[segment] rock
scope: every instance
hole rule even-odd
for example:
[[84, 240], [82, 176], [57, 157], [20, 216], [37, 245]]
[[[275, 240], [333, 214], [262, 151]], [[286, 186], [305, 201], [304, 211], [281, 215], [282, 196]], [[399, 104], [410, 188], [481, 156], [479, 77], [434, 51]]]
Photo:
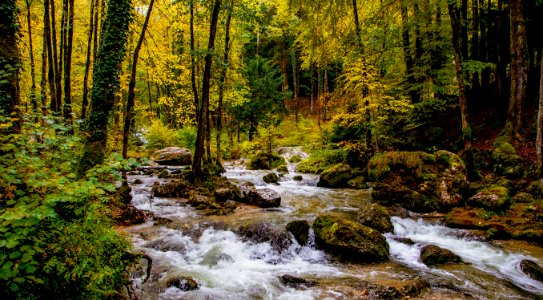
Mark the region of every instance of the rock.
[[444, 249], [434, 245], [428, 245], [421, 248], [420, 260], [427, 265], [431, 266], [449, 263], [456, 263], [461, 262], [461, 258], [448, 249]]
[[154, 197], [161, 197], [182, 198], [188, 196], [188, 190], [189, 186], [187, 182], [183, 180], [179, 179], [175, 179], [165, 183], [155, 182], [153, 185], [151, 192]]
[[425, 280], [420, 278], [416, 278], [414, 281], [409, 283], [409, 284], [402, 286], [399, 290], [403, 297], [417, 297], [430, 287], [430, 283]]
[[534, 197], [532, 194], [524, 192], [519, 192], [513, 196], [513, 202], [516, 203], [530, 203], [534, 201]]
[[132, 184], [137, 185], [138, 184], [142, 184], [143, 183], [141, 179], [138, 178], [136, 179], [132, 182]]
[[305, 220], [296, 220], [288, 223], [286, 227], [286, 230], [293, 234], [293, 235], [297, 242], [301, 245], [306, 245], [309, 237], [309, 233], [310, 227], [309, 223]]
[[394, 237], [392, 239], [398, 242], [408, 245], [414, 245], [415, 243], [412, 239], [408, 238]]
[[186, 245], [181, 241], [177, 239], [172, 239], [168, 237], [164, 237], [166, 238], [161, 238], [151, 241], [148, 242], [143, 245], [143, 247], [152, 249], [164, 252], [171, 251], [173, 251], [181, 253], [185, 253], [186, 249]]
[[160, 170], [157, 176], [157, 177], [162, 179], [164, 178], [168, 178], [170, 174], [167, 169], [163, 169], [161, 170]]
[[332, 254], [337, 255], [341, 261], [349, 261], [365, 263], [379, 262], [388, 260], [389, 256], [388, 252], [389, 248], [385, 238], [376, 230], [355, 222], [349, 221], [333, 215], [325, 214], [317, 217], [313, 225], [316, 243], [321, 248], [328, 251]]
[[411, 215], [407, 209], [397, 206], [390, 206], [392, 207], [387, 207], [387, 210], [391, 216], [394, 216], [405, 219], [411, 217]]
[[303, 179], [304, 178], [300, 175], [295, 175], [294, 177], [293, 175], [293, 180], [296, 181], [302, 181]]
[[249, 222], [239, 227], [239, 234], [249, 240], [253, 242], [258, 243], [269, 242], [273, 249], [279, 252], [281, 252], [287, 249], [292, 245], [292, 241], [289, 234], [286, 230], [282, 229], [271, 223], [267, 222]]
[[523, 176], [524, 172], [522, 165], [522, 157], [518, 155], [514, 147], [510, 143], [506, 142], [502, 142], [497, 145], [492, 154], [493, 166], [495, 172], [501, 175], [505, 175], [507, 177], [512, 179], [519, 178]]
[[508, 189], [504, 187], [500, 186], [493, 186], [479, 191], [473, 196], [468, 199], [467, 203], [475, 207], [481, 207], [488, 210], [495, 211], [503, 211], [508, 208], [512, 204]]
[[220, 208], [219, 204], [216, 203], [213, 197], [192, 193], [189, 198], [188, 204], [199, 210], [206, 209], [218, 209]]
[[191, 277], [185, 276], [172, 276], [166, 280], [166, 287], [175, 287], [183, 291], [190, 291], [198, 289], [200, 285], [198, 282]]
[[358, 189], [367, 189], [368, 187], [367, 180], [365, 177], [361, 176], [358, 176], [354, 178], [349, 180], [347, 183], [348, 187]]
[[276, 171], [277, 169], [277, 173], [278, 172], [286, 174], [290, 173], [289, 172], [288, 167], [285, 165], [280, 165], [282, 166], [277, 167]]
[[394, 287], [388, 286], [384, 286], [376, 284], [367, 281], [361, 280], [357, 285], [357, 289], [362, 290], [367, 292], [367, 299], [401, 299], [402, 295], [400, 291]]
[[223, 253], [221, 247], [217, 245], [217, 246], [212, 247], [202, 258], [202, 260], [198, 263], [201, 265], [205, 265], [211, 268], [212, 267], [217, 265], [221, 261], [229, 262], [233, 262], [234, 260], [230, 255]]
[[249, 158], [247, 162], [247, 169], [252, 170], [270, 170], [286, 163], [284, 158], [276, 154], [271, 154], [260, 152], [255, 155]]
[[377, 230], [382, 233], [393, 232], [394, 228], [390, 218], [390, 216], [386, 208], [378, 204], [374, 203], [370, 203], [367, 205], [365, 205], [359, 209], [357, 219], [360, 224], [373, 228]]
[[281, 198], [278, 193], [270, 189], [264, 188], [266, 189], [255, 189], [249, 192], [249, 203], [263, 208], [279, 207], [281, 202]]
[[316, 285], [317, 283], [314, 281], [312, 281], [297, 277], [291, 275], [285, 274], [279, 278], [280, 280], [285, 286], [294, 288], [305, 287], [311, 287]]
[[155, 152], [152, 157], [152, 160], [161, 165], [170, 165], [179, 166], [190, 165], [192, 161], [192, 155], [189, 149], [182, 148], [176, 147], [169, 147], [162, 149]]
[[349, 187], [348, 183], [354, 176], [353, 171], [349, 165], [344, 163], [340, 163], [342, 164], [337, 164], [332, 166], [325, 170], [321, 173], [319, 181], [317, 185], [318, 187], [337, 188], [342, 188]]
[[268, 174], [264, 176], [263, 175], [263, 180], [265, 183], [272, 184], [278, 184], [279, 178], [279, 177], [276, 173], [272, 172]]
[[441, 150], [433, 154], [421, 152], [390, 152], [373, 156], [368, 165], [368, 174], [373, 182], [374, 180], [372, 195], [374, 201], [387, 206], [397, 205], [417, 212], [446, 211], [461, 204], [462, 196], [468, 185], [465, 166], [459, 156], [453, 153]]
[[522, 260], [520, 263], [520, 267], [523, 272], [531, 278], [537, 281], [542, 282], [543, 282], [543, 268], [535, 262], [530, 260]]
[[239, 191], [233, 186], [231, 187], [229, 187], [219, 188], [214, 191], [214, 195], [217, 202], [224, 202], [228, 200], [237, 200], [240, 198]]
[[240, 196], [240, 197], [239, 201], [245, 203], [249, 203], [251, 199], [250, 200], [250, 196], [256, 189], [253, 183], [249, 182], [244, 182], [238, 185]]

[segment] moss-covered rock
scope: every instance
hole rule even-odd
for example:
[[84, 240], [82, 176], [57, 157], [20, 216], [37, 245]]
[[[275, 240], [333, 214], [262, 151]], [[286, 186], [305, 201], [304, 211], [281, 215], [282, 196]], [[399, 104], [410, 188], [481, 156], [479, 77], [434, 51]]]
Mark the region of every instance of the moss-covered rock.
[[461, 262], [461, 258], [448, 249], [444, 249], [434, 245], [426, 245], [421, 250], [420, 259], [425, 265], [431, 266], [449, 263], [456, 263]]
[[180, 198], [187, 197], [189, 193], [189, 184], [184, 180], [179, 179], [175, 179], [164, 183], [156, 182], [153, 185], [151, 192], [154, 197], [163, 197]]
[[348, 181], [347, 183], [348, 187], [358, 189], [366, 189], [369, 187], [367, 183], [367, 179], [363, 176], [356, 176]]
[[376, 230], [354, 222], [346, 220], [334, 215], [326, 214], [317, 217], [313, 225], [316, 243], [319, 247], [328, 251], [332, 254], [337, 256], [340, 260], [365, 263], [379, 262], [388, 260], [389, 256], [388, 252], [389, 248], [385, 238]]
[[219, 188], [214, 191], [214, 195], [217, 202], [224, 202], [228, 200], [232, 200], [236, 201], [240, 199], [240, 194], [239, 189], [234, 185], [230, 185], [232, 186]]
[[349, 187], [348, 183], [355, 175], [353, 171], [349, 165], [344, 163], [336, 164], [322, 172], [319, 181], [317, 185], [318, 187], [337, 188], [342, 188]]
[[372, 196], [373, 200], [386, 206], [397, 205], [417, 212], [440, 211], [447, 211], [462, 204], [463, 195], [468, 187], [465, 165], [459, 156], [453, 153], [441, 150], [433, 154], [421, 152], [390, 152], [373, 156], [368, 165], [368, 176], [374, 182]]
[[534, 202], [534, 197], [532, 194], [524, 192], [519, 192], [513, 196], [513, 202], [516, 203], [529, 203]]
[[267, 222], [251, 222], [251, 221], [244, 224], [240, 227], [238, 231], [240, 235], [244, 237], [248, 240], [257, 243], [269, 242], [273, 249], [279, 252], [284, 251], [290, 247], [293, 243], [287, 231], [271, 223]]
[[479, 207], [492, 211], [502, 211], [510, 207], [512, 203], [508, 188], [500, 186], [492, 186], [484, 189], [478, 192], [473, 196], [469, 198], [467, 203], [472, 206]]
[[506, 142], [502, 142], [497, 144], [492, 154], [493, 166], [495, 172], [501, 175], [507, 176], [509, 178], [521, 178], [524, 174], [524, 170], [522, 164], [522, 157], [517, 154], [516, 150], [510, 143]]
[[386, 208], [378, 204], [374, 203], [369, 204], [364, 206], [359, 209], [357, 220], [361, 224], [375, 229], [382, 233], [391, 232], [395, 229], [391, 221], [390, 215]]
[[304, 178], [300, 175], [295, 175], [293, 178], [294, 181], [302, 181], [303, 179]]
[[305, 220], [296, 220], [288, 223], [286, 227], [286, 230], [293, 234], [294, 237], [299, 244], [303, 246], [303, 245], [307, 244], [307, 242], [309, 238], [309, 233], [310, 227], [309, 223]]
[[191, 277], [185, 276], [169, 276], [165, 281], [165, 286], [168, 287], [175, 287], [183, 291], [189, 291], [198, 289], [200, 285], [198, 282]]
[[263, 175], [263, 180], [265, 183], [272, 184], [278, 184], [279, 178], [279, 177], [276, 173], [272, 172], [264, 176]]
[[277, 167], [276, 171], [277, 169], [277, 173], [278, 172], [286, 174], [290, 173], [289, 172], [288, 167], [285, 165], [280, 165], [282, 166]]
[[523, 272], [531, 278], [540, 282], [543, 282], [543, 267], [539, 266], [536, 262], [529, 260], [522, 260], [520, 263], [520, 267]]
[[270, 154], [262, 152], [259, 152], [253, 156], [248, 158], [247, 165], [247, 169], [252, 170], [270, 170], [278, 167], [287, 163], [284, 158], [274, 153]]

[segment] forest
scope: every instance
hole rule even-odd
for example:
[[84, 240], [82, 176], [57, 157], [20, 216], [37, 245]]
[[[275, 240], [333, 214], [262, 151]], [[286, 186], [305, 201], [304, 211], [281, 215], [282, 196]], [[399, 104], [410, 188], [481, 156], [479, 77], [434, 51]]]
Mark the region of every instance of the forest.
[[[413, 298], [538, 299], [543, 293], [543, 0], [62, 0], [1, 0], [0, 13], [0, 299], [390, 299]], [[422, 228], [436, 232], [451, 232], [437, 241], [421, 235]], [[484, 250], [475, 256], [465, 249], [477, 241]], [[492, 251], [504, 251], [499, 258], [480, 259]], [[387, 275], [377, 279], [368, 275], [388, 268]], [[224, 266], [229, 262], [245, 266], [243, 271]], [[239, 287], [220, 274], [230, 274]], [[224, 244], [211, 244], [210, 235]], [[404, 258], [414, 250], [416, 258]]]

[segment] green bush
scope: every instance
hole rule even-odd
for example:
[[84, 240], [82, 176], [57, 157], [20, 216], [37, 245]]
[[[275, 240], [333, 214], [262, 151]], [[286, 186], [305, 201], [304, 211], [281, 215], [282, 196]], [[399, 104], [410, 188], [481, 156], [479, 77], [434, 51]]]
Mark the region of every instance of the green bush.
[[65, 128], [55, 125], [47, 127], [45, 131], [39, 131], [27, 124], [21, 134], [0, 135], [0, 294], [8, 298], [27, 299], [45, 298], [58, 299], [95, 299], [118, 298], [121, 287], [127, 283], [126, 270], [134, 258], [129, 253], [129, 243], [113, 230], [108, 210], [111, 195], [115, 192], [115, 181], [120, 179], [118, 174], [123, 162], [111, 163], [112, 167], [100, 167], [90, 170], [86, 179], [77, 179], [75, 174], [80, 150], [78, 138], [64, 133]]
[[343, 148], [338, 149], [332, 149], [318, 150], [311, 153], [310, 157], [303, 161], [299, 163], [296, 169], [299, 172], [304, 173], [308, 173], [319, 174], [329, 167], [336, 164], [344, 162], [347, 160], [348, 150]]
[[195, 149], [195, 147], [197, 136], [197, 127], [191, 126], [186, 126], [176, 131], [175, 137], [176, 139], [176, 144], [182, 147], [187, 148], [193, 150]]
[[148, 141], [147, 148], [153, 150], [161, 149], [167, 147], [175, 145], [176, 139], [176, 132], [172, 129], [168, 127], [163, 124], [158, 120], [154, 120], [150, 126], [145, 128], [145, 133], [144, 135], [146, 140]]

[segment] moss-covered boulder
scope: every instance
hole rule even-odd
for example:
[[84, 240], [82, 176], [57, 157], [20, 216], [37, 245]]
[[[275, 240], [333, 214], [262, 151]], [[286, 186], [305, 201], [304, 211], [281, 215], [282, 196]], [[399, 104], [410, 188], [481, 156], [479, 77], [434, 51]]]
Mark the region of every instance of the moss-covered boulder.
[[260, 152], [248, 158], [246, 166], [248, 170], [270, 170], [278, 167], [287, 163], [284, 158], [274, 153], [270, 154], [264, 152]]
[[294, 177], [293, 175], [293, 180], [296, 181], [302, 181], [303, 179], [304, 178], [300, 175], [295, 175]]
[[374, 203], [369, 204], [364, 206], [359, 209], [357, 220], [361, 224], [375, 229], [382, 233], [391, 232], [395, 229], [394, 228], [388, 210], [384, 207], [378, 204]]
[[319, 181], [317, 185], [318, 187], [337, 188], [342, 188], [349, 187], [349, 180], [353, 179], [355, 175], [352, 169], [349, 165], [344, 163], [340, 163], [332, 166], [321, 173]]
[[372, 157], [368, 165], [368, 176], [374, 182], [372, 196], [373, 200], [386, 206], [400, 206], [417, 212], [442, 211], [447, 211], [462, 204], [463, 195], [468, 187], [465, 164], [457, 154], [442, 150], [432, 154], [421, 152], [389, 152]]
[[317, 217], [313, 224], [314, 233], [316, 242], [319, 247], [338, 257], [341, 261], [347, 261], [365, 263], [371, 263], [389, 260], [389, 246], [384, 236], [374, 229], [342, 218], [331, 214], [325, 214]]
[[516, 150], [513, 145], [508, 142], [502, 142], [497, 144], [492, 154], [493, 167], [495, 172], [501, 175], [507, 176], [509, 178], [518, 178], [522, 177], [524, 173], [524, 169], [522, 165], [522, 157], [517, 154]]
[[476, 207], [480, 207], [492, 211], [503, 211], [510, 207], [512, 203], [508, 188], [500, 186], [492, 186], [481, 190], [473, 196], [469, 198], [467, 203], [472, 206]]
[[182, 198], [187, 197], [189, 193], [189, 183], [184, 180], [179, 179], [175, 179], [170, 181], [161, 183], [162, 182], [155, 182], [152, 187], [151, 194], [155, 197], [161, 197]]
[[279, 178], [279, 177], [276, 173], [272, 172], [268, 174], [264, 176], [263, 175], [263, 180], [265, 183], [272, 184], [278, 184]]
[[542, 267], [535, 262], [530, 260], [522, 260], [520, 263], [520, 267], [523, 272], [531, 278], [540, 282], [543, 282], [543, 267]]
[[189, 291], [198, 289], [201, 285], [195, 280], [191, 277], [187, 276], [180, 276], [175, 275], [177, 276], [169, 276], [165, 281], [165, 287], [175, 287], [183, 291]]
[[285, 174], [288, 174], [289, 172], [288, 167], [286, 165], [282, 165], [276, 168], [277, 172]]
[[449, 263], [456, 263], [461, 262], [461, 258], [448, 249], [441, 248], [437, 246], [433, 245], [426, 245], [421, 250], [420, 259], [425, 265], [432, 266]]
[[529, 203], [534, 202], [535, 199], [533, 195], [529, 193], [525, 192], [519, 192], [513, 196], [513, 202], [516, 203]]
[[286, 230], [293, 234], [293, 235], [297, 242], [301, 245], [306, 245], [309, 238], [309, 233], [310, 227], [309, 223], [305, 220], [296, 220], [288, 223], [286, 227]]
[[251, 221], [244, 224], [239, 228], [238, 233], [242, 236], [247, 240], [257, 243], [261, 243], [266, 242], [270, 243], [273, 249], [279, 252], [284, 251], [290, 247], [293, 243], [290, 236], [286, 230], [282, 229], [275, 225], [271, 223], [267, 222], [251, 222]]
[[192, 161], [192, 155], [190, 150], [188, 149], [176, 147], [168, 147], [157, 151], [151, 156], [152, 160], [161, 165], [173, 165], [177, 166], [190, 165]]
[[225, 202], [229, 200], [232, 200], [237, 201], [241, 197], [240, 194], [239, 190], [236, 186], [232, 185], [233, 186], [219, 188], [214, 191], [214, 195], [217, 202]]

